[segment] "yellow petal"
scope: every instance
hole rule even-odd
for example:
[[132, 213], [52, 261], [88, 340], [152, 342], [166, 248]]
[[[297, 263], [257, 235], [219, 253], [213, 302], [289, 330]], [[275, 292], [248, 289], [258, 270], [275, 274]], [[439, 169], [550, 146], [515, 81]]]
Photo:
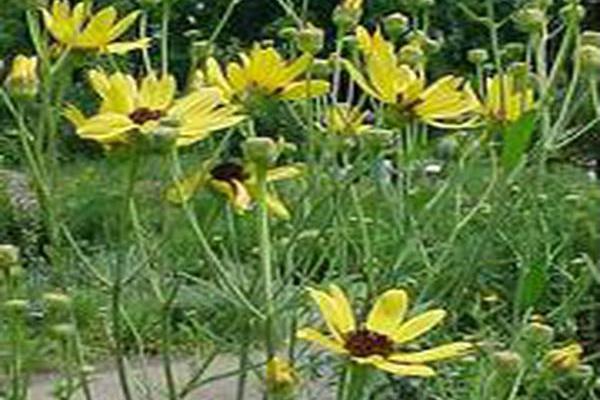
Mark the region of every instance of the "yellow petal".
[[407, 342], [420, 336], [427, 332], [442, 321], [446, 315], [445, 310], [432, 310], [419, 315], [409, 320], [401, 325], [392, 336], [393, 341], [399, 344]]
[[230, 63], [227, 67], [227, 75], [229, 82], [236, 93], [240, 93], [246, 90], [249, 83], [248, 78], [245, 71], [239, 64], [235, 63]]
[[293, 62], [282, 71], [280, 85], [282, 86], [286, 86], [292, 82], [301, 75], [306, 72], [310, 65], [312, 61], [313, 57], [309, 54], [304, 54]]
[[268, 210], [274, 216], [283, 220], [289, 220], [291, 217], [290, 213], [284, 203], [273, 193], [266, 194], [266, 202]]
[[251, 208], [252, 199], [248, 192], [247, 188], [242, 183], [237, 180], [227, 181], [212, 179], [210, 182], [211, 186], [217, 191], [225, 195], [230, 203], [239, 211], [245, 211]]
[[148, 108], [152, 110], [165, 110], [172, 104], [176, 91], [176, 82], [174, 77], [170, 75], [161, 77], [159, 81], [155, 75], [152, 73], [143, 79], [140, 90], [139, 107]]
[[325, 95], [330, 91], [330, 83], [322, 80], [313, 80], [311, 81], [300, 81], [292, 83], [285, 87], [281, 94], [281, 98], [288, 100], [295, 100], [308, 99]]
[[105, 143], [116, 141], [121, 141], [124, 137], [123, 135], [131, 131], [137, 127], [130, 119], [123, 115], [112, 113], [108, 113], [104, 114], [101, 114], [88, 119], [85, 124], [79, 127], [77, 133], [83, 138], [95, 140]]
[[342, 60], [342, 64], [351, 77], [359, 86], [362, 90], [370, 96], [376, 99], [383, 100], [381, 95], [377, 91], [367, 80], [364, 75], [347, 60]]
[[110, 29], [109, 38], [110, 41], [113, 41], [117, 39], [127, 31], [135, 22], [141, 13], [140, 11], [133, 11], [121, 20]]
[[298, 331], [296, 335], [298, 339], [314, 342], [323, 347], [335, 353], [342, 354], [344, 355], [348, 353], [344, 348], [341, 342], [329, 338], [318, 331], [314, 329], [310, 328], [303, 328]]
[[82, 33], [77, 38], [75, 47], [88, 48], [97, 48], [107, 45], [110, 41], [110, 31], [117, 17], [117, 11], [112, 5], [101, 10], [91, 18], [89, 23], [86, 26]]
[[165, 195], [166, 199], [171, 203], [179, 205], [188, 202], [199, 189], [206, 181], [207, 175], [207, 171], [202, 169], [178, 181], [168, 188], [167, 189]]
[[108, 44], [103, 51], [110, 54], [124, 54], [134, 50], [138, 50], [143, 49], [148, 47], [151, 41], [151, 38], [143, 38], [135, 41], [127, 42], [119, 42]]
[[404, 318], [408, 307], [408, 297], [405, 291], [401, 290], [389, 290], [382, 294], [377, 300], [368, 316], [366, 325], [368, 329], [389, 336], [393, 335]]
[[356, 324], [353, 311], [351, 307], [350, 303], [347, 297], [340, 287], [332, 283], [329, 287], [329, 291], [330, 295], [334, 302], [338, 312], [339, 323], [343, 332], [347, 332], [352, 331], [356, 329]]
[[227, 81], [219, 64], [215, 59], [211, 57], [207, 60], [206, 67], [207, 69], [206, 74], [207, 82], [211, 85], [217, 86], [219, 88], [223, 91], [225, 96], [229, 98], [233, 95], [233, 91], [231, 87]]
[[298, 166], [286, 166], [280, 167], [272, 168], [268, 170], [266, 178], [268, 182], [272, 182], [291, 179], [297, 178], [303, 174], [303, 169]]
[[347, 322], [347, 316], [338, 306], [338, 302], [326, 292], [311, 288], [308, 289], [309, 294], [318, 306], [325, 322], [331, 333], [338, 341], [343, 342], [343, 335], [347, 332], [351, 330]]
[[374, 366], [382, 370], [398, 376], [425, 377], [431, 377], [436, 375], [435, 370], [427, 366], [423, 365], [406, 365], [398, 364], [381, 359], [373, 362]]
[[87, 120], [85, 116], [78, 108], [73, 105], [69, 104], [66, 108], [63, 113], [66, 118], [77, 128], [79, 128], [85, 124]]
[[464, 342], [457, 342], [436, 347], [423, 351], [411, 353], [396, 353], [387, 358], [391, 361], [399, 363], [407, 363], [411, 364], [416, 363], [424, 363], [458, 357], [464, 356], [472, 350], [474, 346], [470, 343]]

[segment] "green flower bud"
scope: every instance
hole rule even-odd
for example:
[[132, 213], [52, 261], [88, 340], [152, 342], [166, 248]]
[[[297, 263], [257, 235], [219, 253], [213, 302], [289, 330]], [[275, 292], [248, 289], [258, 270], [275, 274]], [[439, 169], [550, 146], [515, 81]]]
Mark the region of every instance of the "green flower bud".
[[28, 305], [28, 301], [23, 299], [11, 299], [4, 302], [4, 308], [10, 311], [19, 312], [25, 311], [27, 309]]
[[589, 45], [585, 45], [580, 48], [578, 56], [580, 60], [582, 66], [585, 71], [591, 74], [600, 74], [600, 48], [595, 46]]
[[282, 39], [290, 41], [295, 40], [298, 34], [298, 29], [295, 27], [284, 27], [278, 31], [278, 36]]
[[72, 299], [67, 295], [63, 293], [59, 292], [49, 292], [42, 295], [43, 300], [50, 304], [50, 305], [55, 306], [59, 308], [67, 308], [72, 304]]
[[297, 37], [297, 44], [299, 49], [304, 52], [314, 55], [318, 53], [323, 49], [324, 45], [324, 31], [321, 29], [309, 24], [307, 27], [299, 31]]
[[17, 55], [14, 59], [10, 70], [5, 82], [6, 87], [14, 96], [26, 98], [32, 98], [36, 96], [39, 88], [39, 80], [37, 72], [38, 66], [38, 59], [35, 57], [29, 57], [22, 55]]
[[383, 21], [383, 26], [385, 31], [389, 37], [396, 41], [406, 32], [409, 27], [410, 22], [409, 18], [401, 13], [397, 12], [392, 14], [385, 17]]
[[538, 33], [543, 30], [547, 23], [546, 13], [542, 9], [535, 7], [529, 7], [521, 10], [516, 13], [514, 19], [517, 26], [523, 32], [531, 34]]
[[19, 249], [15, 246], [6, 244], [4, 245], [0, 245], [0, 270], [8, 271], [19, 263]]
[[74, 336], [76, 333], [76, 328], [73, 324], [67, 323], [63, 323], [59, 324], [55, 324], [50, 327], [50, 331], [52, 335], [59, 339], [65, 339]]
[[503, 57], [507, 61], [513, 61], [522, 60], [525, 54], [525, 46], [521, 43], [515, 42], [506, 44], [502, 50]]
[[332, 66], [329, 60], [321, 59], [317, 59], [313, 61], [312, 69], [312, 73], [315, 78], [322, 79], [328, 79], [332, 72]]
[[473, 49], [468, 52], [467, 57], [468, 61], [475, 65], [481, 65], [488, 61], [489, 57], [489, 55], [488, 51], [484, 49], [479, 48], [477, 49]]
[[570, 24], [578, 24], [585, 18], [586, 12], [586, 8], [578, 4], [572, 3], [561, 8], [560, 12], [561, 16], [565, 22], [565, 23]]
[[353, 30], [358, 24], [362, 15], [362, 9], [349, 8], [341, 6], [339, 6], [334, 10], [333, 17], [333, 21], [335, 25], [340, 31], [344, 32], [348, 32]]
[[529, 65], [524, 62], [515, 62], [510, 65], [508, 69], [509, 74], [513, 77], [515, 84], [517, 90], [521, 91], [525, 91], [529, 86]]
[[584, 31], [581, 35], [581, 41], [582, 45], [589, 45], [594, 46], [600, 48], [600, 32], [596, 31], [591, 31], [587, 30], [589, 31]]
[[425, 55], [423, 51], [420, 47], [413, 45], [404, 45], [400, 50], [399, 55], [399, 60], [403, 63], [413, 66], [420, 64], [425, 60]]
[[495, 369], [501, 373], [508, 374], [514, 374], [518, 372], [522, 365], [523, 361], [521, 356], [517, 353], [513, 351], [500, 351], [492, 354], [492, 361]]
[[553, 0], [534, 0], [530, 2], [530, 4], [531, 6], [539, 8], [545, 10], [549, 9], [552, 5], [553, 4]]
[[280, 148], [277, 143], [270, 138], [266, 137], [254, 137], [246, 140], [243, 146], [244, 153], [247, 159], [254, 163], [265, 167], [273, 163], [278, 157]]
[[532, 344], [537, 345], [547, 345], [551, 343], [554, 338], [554, 330], [551, 326], [538, 322], [531, 322], [526, 326], [525, 331], [525, 336]]

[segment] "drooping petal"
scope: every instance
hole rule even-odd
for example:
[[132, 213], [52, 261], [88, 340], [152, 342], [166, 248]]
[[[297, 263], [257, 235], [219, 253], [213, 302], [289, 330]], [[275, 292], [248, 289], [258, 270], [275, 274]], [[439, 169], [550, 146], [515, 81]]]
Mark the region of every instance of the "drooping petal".
[[298, 331], [296, 335], [298, 339], [310, 341], [314, 342], [323, 347], [335, 353], [344, 355], [348, 353], [344, 348], [341, 342], [329, 338], [318, 331], [314, 329], [310, 328], [303, 328]]
[[70, 103], [63, 112], [63, 115], [77, 128], [79, 128], [85, 124], [87, 120], [86, 116], [75, 106]]
[[379, 369], [390, 373], [398, 376], [421, 377], [431, 377], [436, 375], [435, 370], [430, 367], [423, 365], [407, 365], [399, 364], [387, 361], [382, 359], [374, 362], [373, 365]]
[[112, 54], [124, 54], [134, 50], [138, 50], [146, 48], [150, 45], [152, 39], [148, 38], [142, 38], [135, 41], [125, 42], [116, 42], [109, 44], [102, 49], [101, 50], [107, 53]]
[[133, 11], [114, 25], [111, 27], [109, 35], [109, 41], [113, 41], [117, 39], [127, 31], [135, 22], [141, 13], [140, 11]]
[[194, 195], [206, 182], [209, 173], [203, 169], [200, 170], [187, 176], [168, 187], [165, 193], [165, 197], [170, 203], [178, 205], [188, 202]]
[[472, 343], [462, 342], [453, 343], [439, 346], [427, 350], [411, 353], [395, 353], [388, 357], [389, 360], [394, 362], [411, 364], [418, 363], [424, 363], [458, 357], [466, 355], [473, 349]]
[[378, 298], [368, 316], [366, 325], [368, 329], [389, 336], [393, 335], [404, 318], [408, 307], [408, 297], [405, 291], [393, 289], [385, 292]]
[[309, 99], [322, 96], [328, 93], [330, 89], [330, 83], [322, 80], [314, 80], [308, 81], [299, 81], [292, 83], [285, 87], [281, 93], [281, 98], [292, 101], [295, 100]]
[[267, 171], [267, 176], [266, 178], [267, 182], [272, 182], [284, 180], [293, 179], [298, 177], [302, 175], [304, 171], [300, 166], [285, 166], [279, 167], [272, 168]]
[[266, 202], [268, 211], [277, 218], [284, 220], [290, 220], [291, 216], [289, 211], [285, 205], [277, 195], [273, 193], [267, 193], [266, 198]]
[[432, 310], [421, 314], [411, 319], [404, 323], [396, 330], [392, 336], [393, 341], [399, 344], [407, 342], [420, 336], [427, 332], [442, 321], [446, 315], [445, 310]]
[[342, 64], [347, 72], [349, 73], [351, 77], [359, 86], [362, 90], [370, 96], [376, 99], [383, 100], [381, 96], [373, 86], [369, 83], [364, 75], [347, 60], [342, 60]]

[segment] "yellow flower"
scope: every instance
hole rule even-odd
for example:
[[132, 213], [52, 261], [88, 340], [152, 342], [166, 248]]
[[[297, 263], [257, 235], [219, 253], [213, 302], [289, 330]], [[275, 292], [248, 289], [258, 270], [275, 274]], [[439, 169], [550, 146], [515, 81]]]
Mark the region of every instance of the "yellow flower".
[[556, 370], [572, 370], [578, 367], [581, 363], [583, 352], [583, 348], [580, 344], [576, 343], [567, 346], [549, 351], [544, 358], [545, 364]]
[[[241, 212], [249, 210], [258, 197], [259, 189], [256, 173], [250, 165], [246, 166], [239, 163], [228, 161], [211, 167], [210, 163], [205, 163], [200, 170], [178, 182], [168, 189], [166, 193], [167, 200], [175, 204], [180, 204], [188, 201], [196, 192], [205, 187], [209, 187], [213, 190], [224, 195], [236, 210]], [[275, 167], [268, 170], [266, 179], [268, 184], [275, 182], [299, 177], [303, 173], [301, 164], [279, 167]], [[267, 206], [271, 214], [282, 219], [290, 219], [290, 212], [274, 191], [270, 190], [266, 196]]]
[[357, 323], [346, 295], [337, 285], [331, 285], [328, 292], [309, 288], [309, 294], [318, 305], [330, 333], [329, 336], [311, 328], [304, 328], [298, 331], [297, 336], [301, 339], [312, 341], [333, 352], [350, 358], [353, 362], [364, 365], [369, 365], [400, 376], [416, 376], [427, 377], [435, 375], [435, 370], [426, 364], [435, 361], [463, 356], [473, 349], [472, 344], [465, 342], [457, 342], [436, 347], [427, 350], [414, 352], [403, 352], [401, 347], [429, 331], [445, 317], [446, 311], [439, 309], [428, 311], [407, 320], [405, 318], [408, 308], [408, 296], [404, 290], [388, 290], [379, 297], [368, 315], [365, 323]]
[[206, 138], [212, 132], [233, 126], [240, 122], [244, 117], [237, 114], [238, 108], [225, 104], [218, 89], [206, 88], [197, 91], [180, 99], [175, 100], [176, 86], [175, 80], [171, 75], [157, 78], [155, 74], [148, 75], [138, 84], [132, 76], [119, 73], [108, 75], [101, 71], [94, 70], [89, 73], [91, 85], [102, 100], [97, 114], [87, 119], [75, 106], [70, 106], [65, 113], [66, 117], [76, 126], [78, 135], [83, 138], [97, 141], [104, 145], [110, 145], [129, 142], [132, 133], [151, 134], [162, 126], [174, 127], [175, 133], [175, 142], [177, 146], [186, 146]]
[[347, 10], [358, 11], [362, 9], [363, 1], [364, 0], [344, 0], [342, 3], [342, 8], [347, 9]]
[[223, 71], [218, 62], [213, 58], [208, 58], [206, 66], [206, 82], [221, 89], [226, 98], [244, 101], [251, 94], [257, 94], [267, 96], [275, 96], [284, 100], [297, 100], [317, 97], [328, 93], [330, 84], [323, 80], [307, 80], [297, 79], [307, 72], [312, 62], [311, 54], [305, 54], [292, 61], [287, 61], [272, 47], [262, 48], [256, 45], [249, 54], [240, 54], [241, 63], [232, 62], [227, 65], [226, 71]]
[[288, 361], [276, 356], [275, 356], [269, 360], [266, 367], [266, 380], [267, 388], [270, 393], [279, 393], [292, 391], [299, 382], [299, 378], [295, 370]]
[[374, 127], [366, 122], [369, 116], [369, 111], [361, 111], [361, 110], [348, 104], [339, 104], [336, 106], [332, 106], [326, 111], [325, 118], [325, 129], [333, 134], [345, 136], [348, 135], [359, 135], [369, 131]]
[[488, 119], [495, 122], [513, 122], [518, 120], [522, 114], [531, 110], [534, 106], [534, 92], [532, 88], [519, 88], [515, 78], [510, 74], [506, 75], [497, 75], [488, 79], [486, 83], [487, 91], [484, 107], [485, 114]]
[[5, 84], [10, 90], [23, 95], [34, 96], [37, 92], [39, 81], [37, 72], [38, 60], [36, 57], [29, 57], [22, 55], [17, 55], [14, 59], [12, 63], [11, 69], [6, 79]]
[[111, 6], [104, 8], [95, 14], [91, 13], [91, 2], [82, 1], [71, 9], [69, 0], [54, 0], [51, 10], [42, 7], [43, 18], [46, 27], [54, 39], [63, 45], [73, 49], [98, 50], [102, 52], [122, 54], [132, 50], [147, 47], [149, 39], [145, 38], [130, 42], [114, 42], [130, 28], [139, 15], [140, 11], [134, 11], [119, 21], [117, 21], [117, 10]]
[[480, 111], [481, 105], [474, 92], [465, 80], [451, 75], [444, 76], [428, 87], [423, 72], [414, 70], [407, 65], [401, 63], [394, 51], [393, 44], [385, 40], [379, 28], [372, 37], [364, 27], [358, 27], [356, 33], [359, 46], [364, 56], [366, 76], [349, 61], [344, 60], [344, 65], [352, 78], [368, 95], [392, 106], [393, 109], [412, 118], [416, 118], [427, 124], [443, 128], [461, 128], [473, 126], [476, 120], [476, 113]]

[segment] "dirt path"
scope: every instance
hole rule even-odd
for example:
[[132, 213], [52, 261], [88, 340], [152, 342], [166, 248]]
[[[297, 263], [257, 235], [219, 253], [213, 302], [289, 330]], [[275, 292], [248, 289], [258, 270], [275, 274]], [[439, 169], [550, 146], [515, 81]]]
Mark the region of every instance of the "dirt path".
[[[131, 368], [131, 380], [136, 400], [166, 400], [163, 370], [160, 361], [156, 359], [148, 360], [145, 369], [138, 365]], [[237, 376], [233, 377], [217, 380], [207, 384], [192, 392], [187, 398], [191, 400], [236, 400]], [[94, 400], [123, 400], [118, 381], [117, 374], [114, 369], [106, 368], [93, 374], [91, 388]], [[30, 385], [29, 400], [53, 400], [51, 394], [58, 377], [54, 374], [42, 374], [34, 377]], [[223, 356], [215, 360], [203, 377], [208, 378], [237, 370], [237, 361], [232, 357]], [[301, 398], [326, 400], [333, 399], [333, 396], [328, 395], [321, 385], [312, 384], [303, 386], [304, 393], [307, 394]], [[250, 372], [247, 387], [247, 400], [262, 400], [262, 384]], [[179, 361], [174, 364], [174, 371], [180, 382], [185, 382], [192, 372], [189, 364], [184, 361]], [[77, 395], [75, 400], [83, 400], [83, 396]]]

